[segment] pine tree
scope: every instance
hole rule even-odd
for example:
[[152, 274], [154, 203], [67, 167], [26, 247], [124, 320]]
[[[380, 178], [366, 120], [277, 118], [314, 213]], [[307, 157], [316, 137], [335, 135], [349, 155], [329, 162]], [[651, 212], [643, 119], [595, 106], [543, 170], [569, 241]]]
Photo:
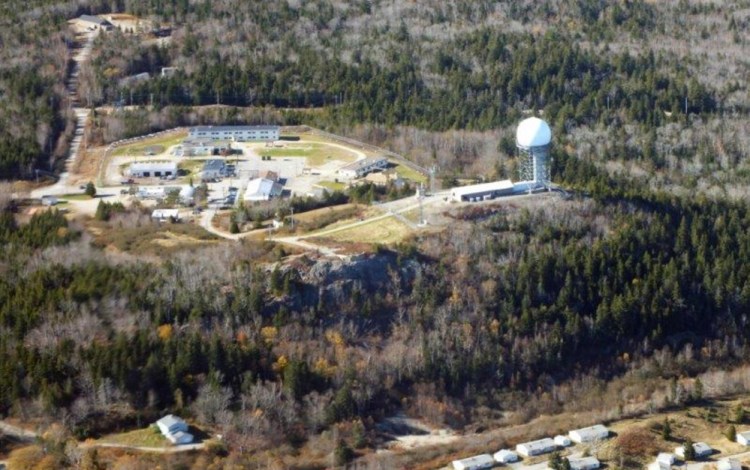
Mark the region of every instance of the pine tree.
[[667, 441], [672, 439], [672, 431], [670, 421], [668, 418], [665, 418], [662, 428], [662, 438]]
[[89, 181], [86, 185], [84, 193], [90, 197], [91, 198], [95, 197], [96, 193], [97, 193], [96, 188], [93, 182]]

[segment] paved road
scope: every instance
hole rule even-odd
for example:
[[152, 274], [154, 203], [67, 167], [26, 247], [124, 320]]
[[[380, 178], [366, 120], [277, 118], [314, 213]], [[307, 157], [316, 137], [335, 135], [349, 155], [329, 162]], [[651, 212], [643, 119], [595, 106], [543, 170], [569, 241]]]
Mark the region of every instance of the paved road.
[[[76, 188], [71, 188], [68, 183], [70, 169], [78, 154], [79, 149], [84, 136], [85, 127], [89, 116], [90, 110], [86, 108], [78, 107], [74, 107], [73, 110], [75, 114], [76, 124], [74, 135], [64, 164], [64, 170], [59, 176], [58, 180], [55, 184], [32, 191], [31, 196], [35, 198], [39, 198], [44, 195], [59, 195], [74, 192]], [[73, 55], [74, 66], [66, 85], [69, 97], [74, 105], [79, 102], [78, 90], [78, 86], [81, 64], [88, 60], [91, 54], [94, 39], [97, 35], [92, 32], [85, 35], [85, 44]]]

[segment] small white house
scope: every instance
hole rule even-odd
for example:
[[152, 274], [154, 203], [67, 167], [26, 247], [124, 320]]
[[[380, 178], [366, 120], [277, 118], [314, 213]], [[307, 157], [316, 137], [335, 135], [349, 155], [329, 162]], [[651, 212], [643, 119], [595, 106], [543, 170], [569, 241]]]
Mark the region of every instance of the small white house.
[[492, 468], [495, 462], [492, 456], [488, 454], [482, 454], [476, 456], [454, 461], [452, 463], [454, 470], [478, 470]]
[[570, 439], [566, 436], [562, 435], [559, 435], [555, 436], [554, 441], [557, 446], [564, 447], [568, 447], [572, 445], [572, 443]]
[[[713, 450], [710, 446], [703, 442], [693, 443], [693, 448], [695, 452], [695, 458], [701, 458], [709, 456], [712, 454]], [[685, 457], [685, 451], [684, 446], [679, 446], [675, 448], [675, 455], [683, 460]]]
[[597, 458], [593, 457], [583, 457], [581, 458], [569, 458], [569, 461], [571, 470], [595, 470], [599, 468], [601, 464]]
[[[170, 220], [174, 220], [176, 221], [180, 219], [179, 210], [177, 209], [155, 209], [152, 213], [152, 219], [161, 221]], [[169, 415], [163, 419], [173, 415]]]
[[504, 464], [516, 462], [519, 460], [517, 453], [507, 449], [503, 449], [493, 454], [493, 457], [496, 462]]
[[554, 451], [556, 448], [555, 442], [550, 437], [519, 444], [516, 447], [516, 451], [521, 455], [525, 457], [540, 455]]
[[717, 465], [717, 470], [741, 470], [742, 468], [740, 463], [737, 459], [724, 458], [719, 461]]
[[58, 200], [56, 196], [49, 195], [46, 195], [42, 196], [41, 201], [42, 205], [47, 206], [53, 206], [57, 204]]
[[180, 418], [171, 414], [169, 414], [156, 422], [157, 425], [162, 433], [166, 436], [173, 433], [182, 432], [188, 432], [188, 426], [186, 422]]
[[609, 430], [604, 426], [600, 424], [575, 430], [569, 432], [569, 436], [572, 441], [578, 443], [586, 443], [598, 440], [606, 439], [609, 435]]
[[750, 431], [743, 431], [745, 432], [737, 433], [736, 437], [736, 441], [740, 444], [747, 446], [750, 445]]
[[676, 461], [675, 455], [670, 453], [659, 453], [655, 461], [661, 465], [664, 465], [668, 467], [675, 464], [675, 459]]

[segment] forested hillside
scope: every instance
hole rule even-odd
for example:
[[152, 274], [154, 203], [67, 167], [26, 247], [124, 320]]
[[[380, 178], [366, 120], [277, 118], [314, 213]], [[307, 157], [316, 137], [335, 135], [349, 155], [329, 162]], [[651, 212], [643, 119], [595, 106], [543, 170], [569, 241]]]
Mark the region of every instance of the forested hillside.
[[[24, 226], [3, 218], [0, 293], [0, 374], [0, 412], [26, 417], [63, 417], [77, 437], [95, 436], [128, 419], [153, 419], [165, 410], [173, 410], [220, 430], [233, 450], [250, 447], [257, 451], [286, 444], [316, 448], [317, 434], [339, 423], [369, 423], [404, 407], [432, 421], [458, 428], [485, 419], [486, 407], [528, 415], [574, 405], [555, 398], [571, 380], [606, 380], [642, 367], [638, 380], [661, 379], [747, 361], [747, 312], [750, 307], [750, 208], [748, 204], [687, 199], [651, 192], [638, 183], [612, 179], [572, 157], [559, 154], [555, 178], [592, 196], [565, 201], [555, 197], [523, 209], [512, 203], [453, 213], [460, 221], [447, 231], [349, 265], [303, 259], [278, 265], [266, 264], [284, 253], [267, 246], [223, 246], [174, 255], [160, 264], [119, 260], [76, 240], [79, 229], [55, 214], [36, 215]], [[689, 348], [692, 360], [656, 370], [647, 365], [652, 354], [673, 358]], [[108, 223], [117, 228], [128, 214], [115, 214]], [[599, 391], [593, 389], [579, 394], [579, 404]]]

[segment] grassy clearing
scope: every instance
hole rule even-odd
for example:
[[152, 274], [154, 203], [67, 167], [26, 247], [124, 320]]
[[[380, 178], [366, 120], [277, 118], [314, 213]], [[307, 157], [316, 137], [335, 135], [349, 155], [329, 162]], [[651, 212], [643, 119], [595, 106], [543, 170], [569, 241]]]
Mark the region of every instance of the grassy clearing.
[[75, 193], [71, 194], [61, 195], [58, 199], [70, 201], [71, 200], [77, 201], [84, 200], [88, 200], [92, 199], [91, 197], [85, 194], [81, 193]]
[[108, 435], [98, 440], [98, 442], [105, 443], [119, 444], [132, 446], [151, 447], [166, 447], [172, 444], [162, 435], [157, 426], [153, 425], [147, 428], [118, 434]]
[[401, 241], [412, 233], [411, 229], [402, 222], [392, 217], [385, 218], [346, 229], [327, 235], [321, 237], [326, 238], [341, 242], [350, 242], [373, 243], [387, 244], [394, 243]]
[[428, 181], [428, 177], [417, 171], [407, 166], [402, 164], [398, 164], [395, 168], [396, 173], [403, 178], [420, 183], [425, 183]]
[[289, 143], [284, 148], [272, 148], [260, 147], [255, 149], [259, 155], [265, 155], [275, 157], [303, 157], [307, 158], [307, 165], [314, 167], [319, 167], [332, 160], [336, 160], [348, 163], [356, 161], [357, 155], [352, 151], [322, 143], [304, 141], [299, 142]]
[[97, 236], [95, 240], [96, 244], [103, 247], [112, 247], [120, 251], [154, 255], [161, 256], [185, 249], [192, 249], [214, 243], [218, 240], [217, 236], [210, 233], [198, 225], [187, 222], [172, 224], [167, 222], [159, 223], [153, 222], [120, 224], [116, 221], [109, 224], [100, 223], [92, 225]]
[[139, 141], [135, 143], [119, 147], [118, 147], [111, 153], [115, 156], [131, 155], [138, 156], [146, 156], [147, 152], [156, 148], [163, 148], [162, 152], [166, 151], [172, 146], [180, 144], [187, 136], [187, 132], [176, 132]]
[[346, 189], [346, 184], [340, 182], [330, 181], [322, 181], [317, 183], [317, 187], [318, 186], [328, 189], [330, 191], [342, 191]]
[[318, 209], [299, 214], [295, 214], [294, 218], [297, 233], [307, 233], [329, 227], [338, 222], [344, 220], [351, 221], [364, 215], [367, 211], [367, 207], [354, 204], [344, 204], [342, 205]]

